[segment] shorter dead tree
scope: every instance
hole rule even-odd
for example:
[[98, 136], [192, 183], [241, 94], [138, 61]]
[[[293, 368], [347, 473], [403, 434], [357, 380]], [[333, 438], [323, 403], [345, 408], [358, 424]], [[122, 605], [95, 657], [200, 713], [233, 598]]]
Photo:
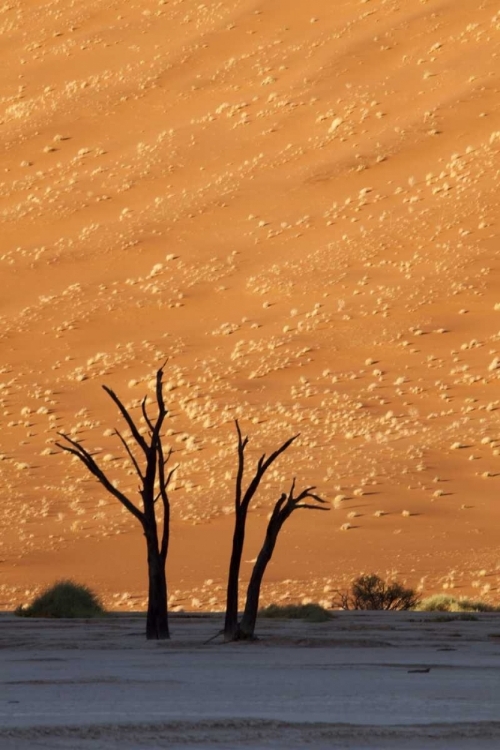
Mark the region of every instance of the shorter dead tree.
[[255, 562], [247, 590], [245, 607], [240, 626], [240, 637], [250, 639], [254, 637], [262, 581], [268, 564], [272, 557], [279, 533], [284, 523], [296, 509], [323, 510], [329, 510], [321, 505], [305, 502], [308, 498], [319, 503], [326, 503], [324, 499], [313, 493], [314, 487], [308, 487], [295, 496], [295, 477], [288, 495], [283, 493], [273, 509], [267, 528], [264, 542]]
[[235, 523], [228, 579], [225, 624], [223, 633], [225, 642], [243, 639], [250, 639], [254, 637], [262, 581], [268, 564], [273, 554], [279, 533], [285, 522], [296, 509], [329, 510], [323, 506], [327, 502], [314, 493], [315, 487], [309, 487], [295, 495], [296, 479], [293, 480], [290, 491], [281, 495], [275, 506], [270, 518], [263, 544], [255, 563], [248, 586], [245, 607], [241, 623], [238, 618], [238, 599], [239, 577], [248, 510], [252, 499], [257, 491], [266, 472], [278, 457], [288, 449], [299, 435], [294, 436], [286, 441], [275, 451], [267, 457], [264, 453], [259, 459], [253, 476], [244, 493], [243, 486], [245, 467], [245, 452], [248, 442], [248, 437], [243, 438], [238, 420], [235, 421], [238, 439], [238, 465], [235, 492]]
[[[146, 636], [148, 640], [169, 639], [169, 632], [167, 602], [167, 584], [165, 568], [169, 544], [170, 518], [170, 504], [168, 494], [168, 487], [175, 469], [166, 472], [166, 467], [173, 451], [164, 454], [161, 431], [167, 412], [163, 396], [163, 366], [156, 373], [156, 399], [158, 412], [155, 420], [150, 419], [146, 406], [147, 396], [141, 402], [141, 410], [144, 421], [148, 429], [148, 435], [146, 439], [125, 406], [113, 390], [104, 385], [103, 388], [117, 406], [130, 431], [132, 439], [143, 458], [144, 464], [143, 469], [123, 435], [118, 430], [114, 431], [123, 446], [140, 482], [138, 491], [142, 502], [142, 510], [116, 487], [96, 462], [94, 453], [89, 452], [82, 444], [64, 433], [58, 433], [65, 442], [55, 443], [61, 449], [76, 457], [108, 492], [120, 502], [141, 524], [146, 541], [148, 572], [148, 604], [146, 628]], [[159, 533], [156, 506], [160, 499], [163, 509], [163, 526], [161, 536]]]

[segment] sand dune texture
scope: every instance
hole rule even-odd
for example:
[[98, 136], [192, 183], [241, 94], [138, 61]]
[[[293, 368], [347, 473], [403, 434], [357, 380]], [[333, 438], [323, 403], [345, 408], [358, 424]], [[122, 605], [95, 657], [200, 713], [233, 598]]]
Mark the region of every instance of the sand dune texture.
[[331, 601], [331, 592], [362, 571], [394, 574], [428, 592], [446, 590], [498, 600], [500, 452], [500, 261], [498, 251], [500, 14], [495, 0], [309, 0], [137, 1], [8, 0], [0, 9], [0, 120], [2, 140], [0, 285], [0, 405], [1, 409], [0, 608], [10, 608], [59, 575], [73, 575], [98, 589], [108, 606], [137, 609], [146, 601], [143, 540], [133, 520], [53, 444], [59, 428], [102, 450], [101, 459], [123, 490], [136, 485], [112, 430], [120, 421], [100, 385], [113, 386], [131, 406], [150, 390], [156, 367], [168, 356], [167, 396], [171, 411], [167, 436], [180, 466], [172, 493], [173, 535], [169, 569], [172, 606], [193, 609], [221, 608], [231, 529], [235, 458], [233, 418], [239, 417], [256, 456], [300, 430], [300, 441], [278, 464], [251, 516], [244, 574], [248, 575], [270, 504], [296, 473], [300, 482], [314, 484], [331, 503], [330, 514], [297, 513], [282, 535], [264, 592], [264, 602], [288, 597]]

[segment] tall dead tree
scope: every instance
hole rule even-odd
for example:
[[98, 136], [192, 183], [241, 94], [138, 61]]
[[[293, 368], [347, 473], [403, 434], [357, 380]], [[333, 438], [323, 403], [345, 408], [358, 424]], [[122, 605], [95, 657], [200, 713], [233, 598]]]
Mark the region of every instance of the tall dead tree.
[[[264, 542], [255, 562], [247, 590], [245, 607], [240, 626], [240, 637], [247, 639], [253, 639], [258, 611], [261, 585], [268, 564], [273, 554], [279, 533], [284, 523], [296, 509], [323, 510], [329, 510], [322, 505], [327, 502], [314, 493], [315, 487], [308, 487], [295, 496], [295, 479], [294, 477], [289, 494], [283, 493], [273, 509], [267, 528]], [[304, 502], [312, 499], [313, 503]]]
[[[148, 602], [146, 636], [148, 640], [169, 639], [167, 599], [167, 585], [165, 568], [169, 545], [170, 509], [168, 487], [175, 468], [167, 472], [166, 467], [173, 451], [164, 454], [161, 431], [167, 412], [163, 396], [163, 379], [164, 365], [156, 373], [156, 399], [158, 412], [155, 420], [151, 419], [146, 408], [147, 396], [141, 401], [141, 412], [148, 430], [146, 439], [125, 406], [113, 390], [104, 385], [103, 388], [117, 406], [129, 429], [136, 447], [142, 459], [138, 460], [123, 435], [118, 430], [114, 431], [123, 446], [140, 482], [138, 490], [142, 504], [142, 510], [116, 487], [95, 461], [95, 453], [91, 453], [78, 441], [74, 440], [65, 433], [58, 433], [65, 442], [55, 444], [60, 448], [78, 458], [99, 483], [125, 507], [141, 524], [146, 541], [148, 573]], [[160, 536], [156, 511], [158, 500], [163, 506], [163, 528]]]
[[319, 509], [320, 506], [308, 505], [301, 502], [307, 498], [325, 502], [320, 498], [312, 493], [313, 487], [303, 491], [297, 498], [294, 497], [295, 479], [289, 494], [282, 495], [276, 505], [269, 523], [263, 547], [256, 562], [247, 594], [245, 631], [238, 621], [238, 595], [240, 571], [248, 510], [252, 499], [257, 491], [266, 472], [281, 454], [285, 452], [299, 435], [292, 436], [268, 457], [264, 454], [259, 458], [254, 474], [245, 491], [243, 491], [245, 468], [245, 452], [248, 442], [248, 436], [243, 438], [237, 419], [235, 422], [238, 440], [238, 464], [235, 489], [235, 522], [228, 578], [224, 635], [225, 642], [252, 637], [254, 631], [261, 583], [265, 570], [274, 550], [278, 534], [285, 521], [296, 508], [303, 507]]

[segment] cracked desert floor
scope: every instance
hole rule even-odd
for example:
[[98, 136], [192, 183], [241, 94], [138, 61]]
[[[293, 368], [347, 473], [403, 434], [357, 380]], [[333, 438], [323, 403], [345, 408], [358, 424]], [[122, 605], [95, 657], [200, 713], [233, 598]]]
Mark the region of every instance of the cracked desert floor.
[[113, 609], [142, 609], [146, 598], [145, 550], [138, 524], [55, 444], [58, 429], [101, 451], [100, 461], [121, 489], [136, 493], [136, 483], [112, 429], [124, 426], [101, 385], [113, 387], [136, 413], [158, 367], [168, 356], [166, 396], [170, 410], [166, 439], [179, 466], [171, 493], [173, 528], [168, 568], [171, 608], [221, 610], [232, 529], [236, 417], [250, 440], [251, 461], [299, 431], [301, 437], [277, 464], [250, 515], [243, 573], [247, 578], [272, 504], [295, 475], [300, 486], [313, 484], [330, 505], [330, 513], [297, 512], [286, 525], [267, 575], [263, 601], [316, 599], [330, 605], [334, 591], [363, 571], [396, 577], [428, 594], [442, 591], [500, 601], [500, 262], [498, 236], [500, 121], [500, 14], [497, 0], [440, 0], [224, 0], [206, 3], [190, 0], [8, 0], [0, 8], [1, 245], [0, 250], [0, 609], [10, 609], [58, 577], [72, 577], [94, 587]]

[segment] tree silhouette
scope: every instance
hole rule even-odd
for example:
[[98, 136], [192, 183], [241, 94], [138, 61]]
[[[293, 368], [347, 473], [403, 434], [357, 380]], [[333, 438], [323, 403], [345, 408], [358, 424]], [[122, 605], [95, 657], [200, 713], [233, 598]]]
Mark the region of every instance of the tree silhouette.
[[264, 542], [255, 564], [248, 588], [244, 615], [240, 625], [238, 618], [238, 597], [239, 579], [248, 510], [252, 499], [257, 491], [266, 472], [279, 456], [289, 448], [299, 435], [292, 436], [275, 451], [268, 456], [264, 454], [259, 458], [254, 474], [245, 491], [243, 489], [245, 469], [245, 451], [249, 440], [248, 436], [243, 438], [239, 424], [236, 419], [238, 463], [235, 490], [235, 522], [228, 578], [225, 621], [223, 633], [225, 642], [253, 637], [257, 615], [261, 583], [267, 566], [273, 553], [279, 532], [287, 518], [297, 509], [302, 508], [318, 510], [328, 510], [320, 505], [302, 502], [308, 498], [321, 503], [326, 503], [323, 499], [313, 493], [314, 487], [309, 487], [295, 496], [295, 478], [288, 494], [284, 493], [276, 503], [268, 525]]
[[308, 487], [295, 496], [295, 487], [296, 481], [294, 477], [289, 494], [283, 493], [275, 505], [268, 524], [264, 541], [253, 568], [247, 590], [245, 607], [240, 626], [240, 637], [246, 639], [253, 639], [257, 617], [261, 585], [267, 566], [271, 559], [281, 527], [296, 509], [320, 510], [324, 511], [329, 509], [320, 505], [304, 502], [309, 499], [322, 504], [327, 502], [314, 493], [315, 487]]
[[[163, 396], [164, 365], [156, 372], [156, 393], [157, 417], [151, 420], [146, 407], [147, 396], [141, 401], [141, 412], [148, 429], [147, 439], [140, 431], [126, 407], [113, 390], [106, 386], [102, 387], [116, 405], [127, 425], [142, 459], [138, 460], [119, 430], [114, 431], [123, 446], [140, 482], [138, 490], [142, 503], [142, 510], [116, 487], [96, 462], [93, 453], [89, 452], [82, 444], [63, 432], [58, 433], [65, 442], [56, 444], [59, 448], [77, 457], [102, 486], [112, 495], [140, 522], [146, 539], [148, 574], [148, 602], [146, 636], [148, 640], [169, 638], [167, 599], [167, 585], [165, 568], [169, 544], [170, 518], [170, 504], [168, 494], [168, 487], [175, 469], [166, 470], [172, 451], [164, 454], [161, 431], [167, 412]], [[160, 537], [156, 509], [158, 500], [163, 506], [163, 529]]]

